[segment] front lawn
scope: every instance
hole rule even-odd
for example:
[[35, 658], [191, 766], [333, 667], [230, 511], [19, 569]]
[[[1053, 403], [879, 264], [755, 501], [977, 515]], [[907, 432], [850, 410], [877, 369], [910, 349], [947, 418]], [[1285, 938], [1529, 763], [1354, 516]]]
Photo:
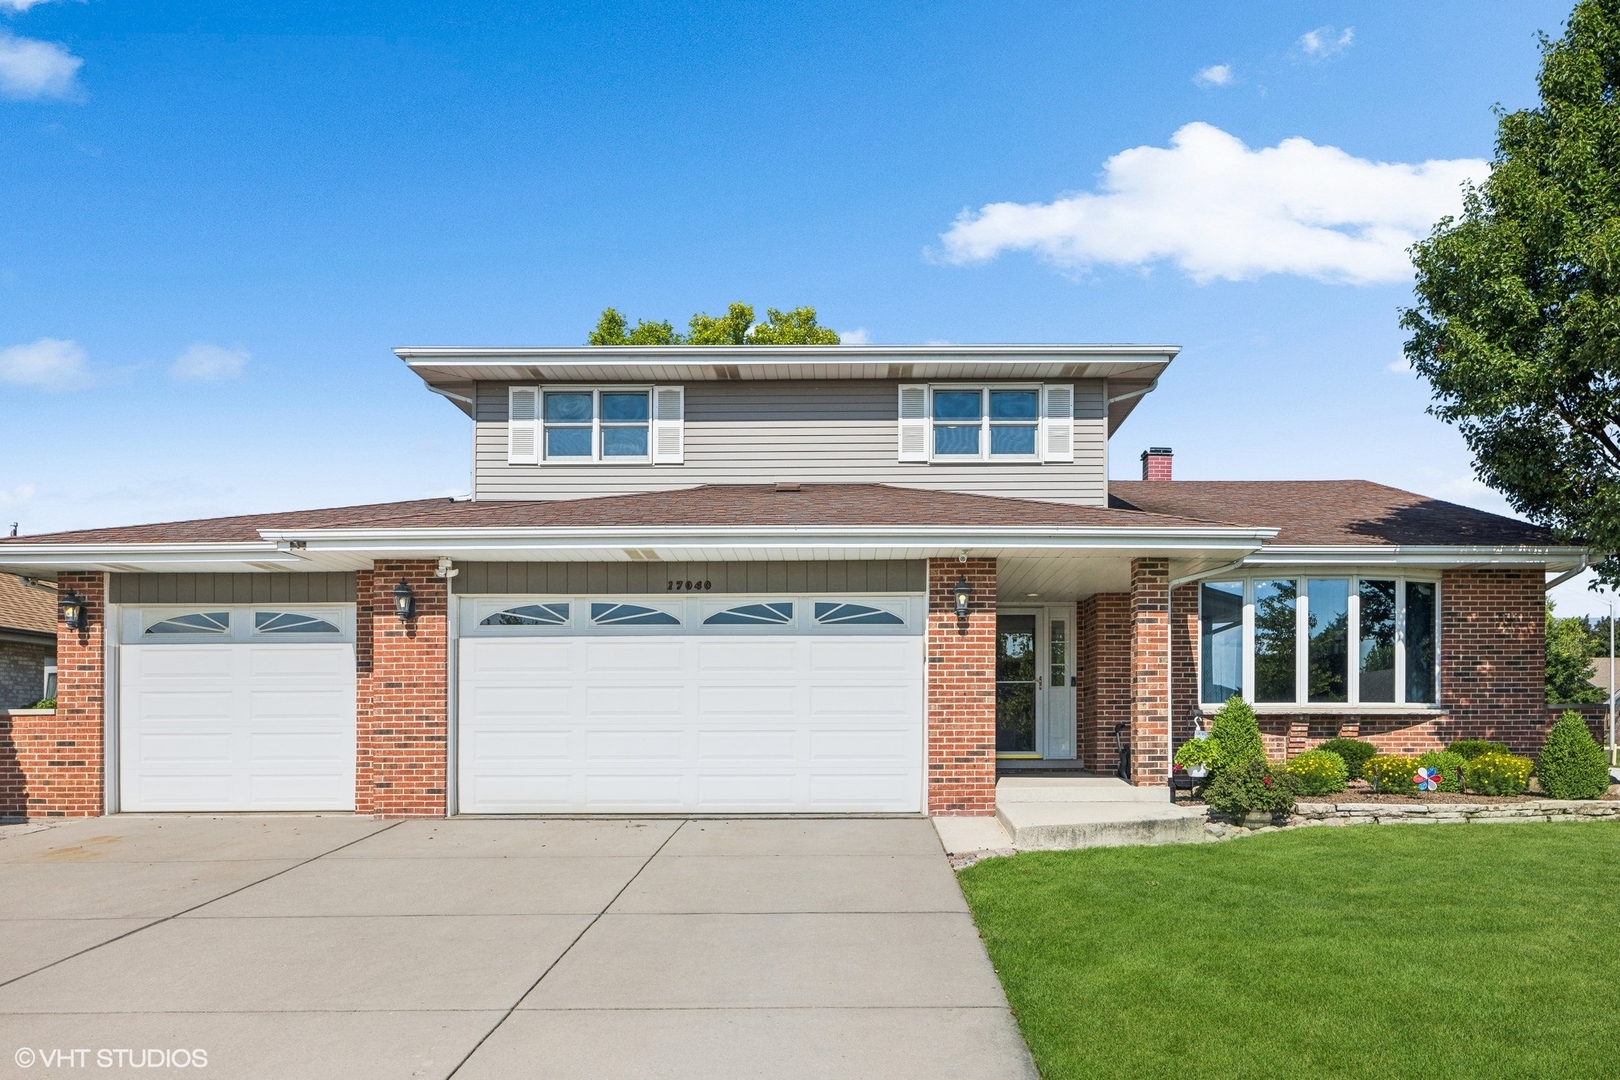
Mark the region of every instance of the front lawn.
[[983, 861], [960, 873], [962, 888], [1045, 1080], [1111, 1077], [1611, 1077], [1620, 1068], [1620, 823], [1338, 827], [1294, 830], [1217, 844], [1039, 853]]

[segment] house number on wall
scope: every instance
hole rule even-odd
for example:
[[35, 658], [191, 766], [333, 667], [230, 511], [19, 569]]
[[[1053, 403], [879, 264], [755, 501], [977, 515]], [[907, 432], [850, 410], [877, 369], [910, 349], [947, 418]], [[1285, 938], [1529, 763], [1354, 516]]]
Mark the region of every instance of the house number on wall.
[[712, 590], [712, 580], [669, 580], [665, 591], [699, 591]]

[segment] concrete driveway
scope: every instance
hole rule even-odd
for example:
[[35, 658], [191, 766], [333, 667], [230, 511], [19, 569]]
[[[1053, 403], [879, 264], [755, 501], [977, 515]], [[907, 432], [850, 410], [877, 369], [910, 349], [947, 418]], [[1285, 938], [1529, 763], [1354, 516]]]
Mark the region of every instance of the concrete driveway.
[[[804, 1077], [1026, 1078], [1036, 1074], [931, 825], [924, 820], [472, 820], [381, 822], [343, 817], [122, 817], [65, 823], [42, 831], [0, 830], [0, 1076], [53, 1076], [65, 1067], [114, 1075], [138, 1063], [159, 1074], [241, 1077], [671, 1078]], [[187, 1052], [206, 1052], [205, 1072]]]

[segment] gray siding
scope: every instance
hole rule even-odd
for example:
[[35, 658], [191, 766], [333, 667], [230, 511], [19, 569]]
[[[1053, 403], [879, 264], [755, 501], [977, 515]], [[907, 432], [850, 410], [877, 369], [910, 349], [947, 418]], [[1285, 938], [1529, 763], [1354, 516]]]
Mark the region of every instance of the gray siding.
[[686, 592], [686, 582], [709, 583], [704, 592], [736, 594], [786, 593], [803, 594], [826, 593], [925, 592], [927, 563], [920, 561], [849, 561], [829, 562], [631, 563], [463, 563], [453, 584], [457, 595], [498, 594], [563, 595], [600, 594], [648, 594], [672, 592], [671, 583], [681, 582], [679, 591]]
[[329, 572], [325, 573], [203, 574], [164, 573], [116, 573], [111, 575], [110, 602], [121, 604], [202, 603], [351, 603], [357, 598], [355, 573]]
[[1076, 381], [1075, 462], [947, 465], [897, 462], [897, 381], [851, 380], [818, 382], [685, 383], [685, 464], [508, 465], [506, 458], [507, 384], [482, 382], [476, 386], [474, 492], [477, 499], [568, 499], [726, 483], [772, 483], [779, 480], [828, 483], [876, 483], [1106, 506], [1107, 424], [1102, 380]]

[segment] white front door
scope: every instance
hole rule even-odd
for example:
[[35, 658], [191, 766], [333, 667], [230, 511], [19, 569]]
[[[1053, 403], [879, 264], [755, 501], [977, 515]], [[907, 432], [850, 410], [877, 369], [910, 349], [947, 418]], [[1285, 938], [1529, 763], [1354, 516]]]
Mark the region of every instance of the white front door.
[[918, 812], [923, 801], [923, 646], [920, 597], [572, 598], [463, 599], [459, 664], [459, 803], [463, 813], [639, 812]]
[[1071, 684], [1073, 673], [1073, 607], [1053, 606], [997, 607], [997, 720], [996, 745], [998, 757], [1013, 759], [1071, 759], [1075, 757], [1075, 690]]
[[351, 608], [186, 606], [125, 611], [119, 662], [119, 800], [123, 811], [352, 811], [354, 807], [356, 677]]

